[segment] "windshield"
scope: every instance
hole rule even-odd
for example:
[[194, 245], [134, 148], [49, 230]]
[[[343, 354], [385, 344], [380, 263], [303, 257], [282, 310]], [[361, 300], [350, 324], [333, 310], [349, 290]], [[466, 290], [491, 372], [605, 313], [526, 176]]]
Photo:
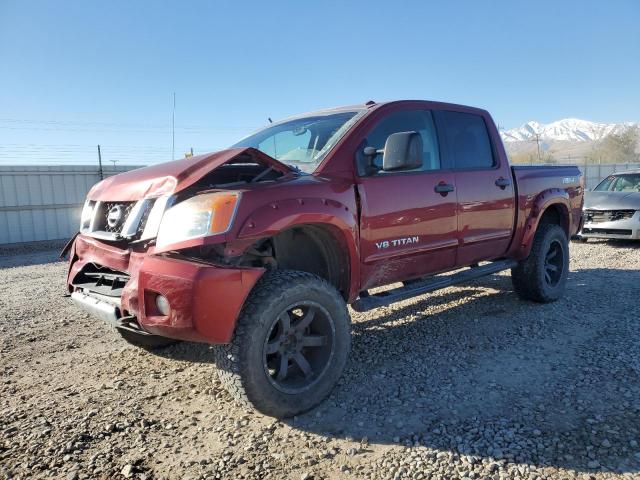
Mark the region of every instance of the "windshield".
[[286, 164], [294, 166], [307, 173], [312, 173], [331, 149], [366, 111], [361, 110], [312, 115], [283, 121], [265, 128], [243, 139], [231, 147], [253, 147]]
[[611, 175], [602, 181], [594, 190], [597, 191], [630, 192], [640, 192], [640, 173], [635, 173], [633, 174], [629, 174]]

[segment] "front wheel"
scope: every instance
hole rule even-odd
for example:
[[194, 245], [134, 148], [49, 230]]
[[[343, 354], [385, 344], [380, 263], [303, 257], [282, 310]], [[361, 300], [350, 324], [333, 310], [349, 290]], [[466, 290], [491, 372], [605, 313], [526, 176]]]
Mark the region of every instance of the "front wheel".
[[511, 276], [515, 291], [523, 298], [543, 303], [553, 302], [562, 296], [564, 292], [569, 268], [569, 250], [567, 238], [564, 231], [559, 225], [551, 224], [544, 224], [539, 226], [534, 238], [531, 251], [528, 257], [511, 270]]
[[237, 322], [231, 344], [216, 346], [216, 361], [220, 379], [227, 389], [236, 399], [251, 405], [264, 414], [280, 418], [290, 417], [305, 412], [318, 404], [329, 394], [344, 370], [350, 348], [350, 319], [344, 300], [335, 288], [319, 277], [303, 272], [281, 270], [266, 273], [258, 282], [248, 298]]

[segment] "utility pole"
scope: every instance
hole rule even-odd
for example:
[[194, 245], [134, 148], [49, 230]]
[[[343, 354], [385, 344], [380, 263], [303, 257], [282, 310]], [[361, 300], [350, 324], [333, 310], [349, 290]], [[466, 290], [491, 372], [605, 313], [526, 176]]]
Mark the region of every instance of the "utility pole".
[[98, 156], [99, 166], [99, 175], [101, 180], [105, 179], [104, 178], [103, 169], [102, 164], [101, 151], [100, 145], [97, 145]]
[[175, 113], [176, 99], [176, 95], [174, 91], [173, 96], [173, 101], [172, 122], [172, 160], [175, 160]]
[[110, 160], [113, 164], [114, 170], [116, 166], [116, 162], [117, 164], [118, 160]]
[[534, 140], [530, 140], [533, 141], [535, 141], [537, 145], [537, 149], [538, 159], [539, 163], [541, 163], [540, 144], [540, 135], [539, 133], [535, 133], [534, 136]]

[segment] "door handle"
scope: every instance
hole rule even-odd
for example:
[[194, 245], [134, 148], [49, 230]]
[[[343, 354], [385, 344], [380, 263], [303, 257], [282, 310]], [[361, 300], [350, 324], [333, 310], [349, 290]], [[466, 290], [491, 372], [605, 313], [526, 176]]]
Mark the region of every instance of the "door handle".
[[449, 192], [453, 192], [454, 190], [454, 186], [450, 184], [448, 184], [443, 181], [442, 181], [435, 185], [434, 190], [436, 193], [440, 193], [442, 196], [446, 196]]
[[508, 186], [511, 184], [510, 180], [503, 177], [500, 177], [495, 181], [495, 185], [499, 187], [503, 190]]

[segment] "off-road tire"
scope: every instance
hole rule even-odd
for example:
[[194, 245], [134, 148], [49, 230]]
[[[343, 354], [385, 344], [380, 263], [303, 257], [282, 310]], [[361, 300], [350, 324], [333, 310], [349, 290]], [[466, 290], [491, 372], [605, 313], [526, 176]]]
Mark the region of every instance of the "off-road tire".
[[[569, 248], [567, 238], [563, 229], [558, 224], [541, 224], [535, 234], [532, 247], [529, 256], [524, 260], [520, 261], [516, 267], [511, 270], [511, 276], [514, 289], [521, 298], [542, 303], [554, 302], [564, 294], [569, 266]], [[545, 260], [552, 244], [560, 246], [562, 250], [561, 274], [556, 284], [551, 286], [545, 279]]]
[[[237, 321], [231, 344], [219, 345], [214, 348], [219, 378], [230, 394], [238, 401], [267, 415], [279, 418], [286, 418], [306, 412], [324, 400], [329, 394], [342, 374], [348, 358], [351, 339], [350, 317], [344, 299], [335, 288], [323, 279], [310, 273], [288, 270], [275, 270], [264, 274], [250, 294]], [[330, 315], [334, 325], [332, 351], [323, 372], [309, 389], [301, 393], [285, 393], [274, 386], [265, 370], [263, 350], [275, 320], [281, 313], [298, 302], [313, 302], [319, 305]]]
[[178, 342], [178, 340], [176, 340], [160, 336], [139, 334], [126, 329], [115, 328], [125, 341], [137, 347], [139, 347], [149, 351], [169, 346]]

